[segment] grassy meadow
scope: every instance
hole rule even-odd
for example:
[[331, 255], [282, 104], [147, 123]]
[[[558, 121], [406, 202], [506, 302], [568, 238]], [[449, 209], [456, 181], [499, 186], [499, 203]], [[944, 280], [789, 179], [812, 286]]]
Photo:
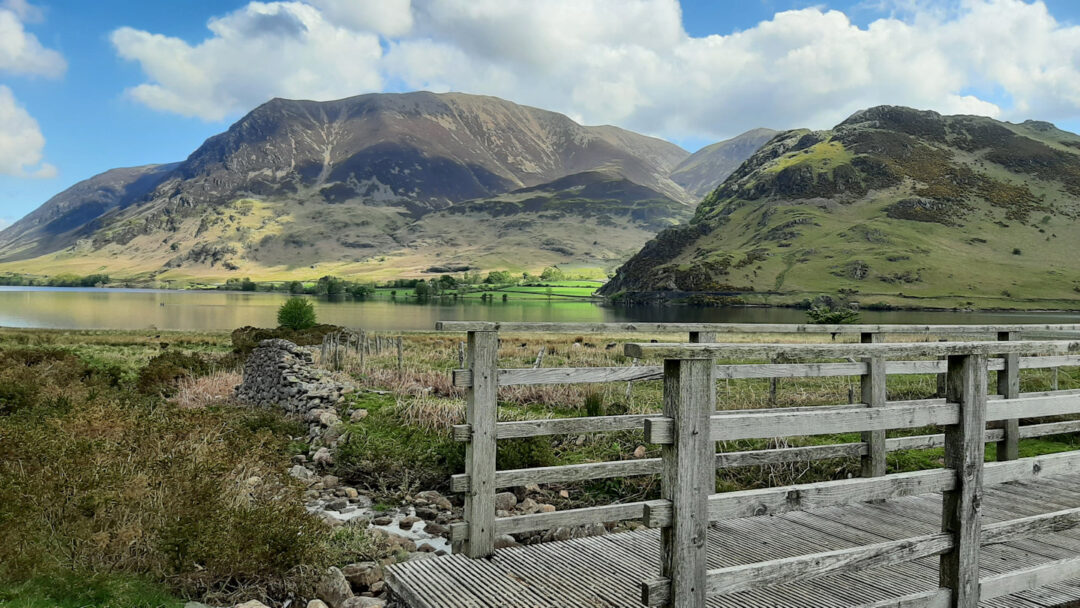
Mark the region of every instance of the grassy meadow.
[[[394, 555], [358, 527], [331, 528], [305, 511], [302, 486], [287, 474], [293, 456], [305, 451], [306, 424], [273, 411], [241, 406], [231, 396], [248, 342], [222, 332], [65, 331], [1, 329], [0, 334], [0, 606], [26, 608], [50, 606], [158, 607], [195, 599], [217, 605], [253, 598], [267, 600], [308, 593], [323, 567]], [[421, 490], [448, 491], [449, 475], [463, 471], [463, 446], [451, 440], [451, 427], [464, 421], [465, 393], [451, 385], [450, 371], [458, 366], [463, 334], [405, 333], [401, 370], [394, 348], [359, 360], [347, 358], [341, 371], [359, 386], [341, 408], [344, 421], [350, 410], [367, 409], [365, 419], [345, 423], [349, 438], [338, 446], [334, 474], [388, 508]], [[659, 412], [662, 398], [660, 381], [631, 384], [509, 387], [500, 390], [500, 420]], [[542, 367], [631, 365], [620, 345], [630, 341], [684, 341], [685, 335], [532, 335], [504, 335], [499, 354], [501, 367], [531, 367], [539, 362]], [[500, 441], [497, 464], [504, 469], [630, 459], [644, 442], [640, 431]], [[859, 475], [854, 458], [717, 471], [718, 491], [747, 489]], [[544, 486], [545, 501], [562, 509], [657, 497], [660, 488], [656, 477], [641, 477]], [[777, 407], [846, 403], [858, 390], [857, 378], [777, 380]], [[770, 380], [732, 380], [718, 383], [720, 408], [772, 408]], [[857, 434], [734, 442], [717, 446], [721, 451], [858, 441]], [[889, 379], [889, 399], [930, 398], [938, 390], [935, 376], [898, 376]], [[941, 467], [942, 449], [889, 454], [889, 472]], [[1021, 441], [1022, 456], [1080, 448], [1077, 437], [1061, 436]], [[1022, 391], [1049, 390], [1052, 380], [1050, 370], [1023, 370]], [[1080, 388], [1080, 370], [1063, 368], [1057, 378], [1061, 389]], [[733, 341], [793, 340], [792, 336], [732, 336]], [[659, 456], [659, 447], [644, 445], [647, 457]]]

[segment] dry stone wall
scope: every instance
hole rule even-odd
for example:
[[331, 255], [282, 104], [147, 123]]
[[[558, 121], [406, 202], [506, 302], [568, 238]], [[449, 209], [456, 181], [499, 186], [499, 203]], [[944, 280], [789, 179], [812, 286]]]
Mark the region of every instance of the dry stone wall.
[[262, 340], [252, 352], [244, 366], [242, 383], [236, 388], [236, 396], [242, 402], [263, 406], [276, 406], [305, 417], [314, 410], [333, 409], [344, 400], [344, 395], [351, 387], [331, 377], [329, 373], [316, 367], [311, 353], [289, 341], [280, 339]]

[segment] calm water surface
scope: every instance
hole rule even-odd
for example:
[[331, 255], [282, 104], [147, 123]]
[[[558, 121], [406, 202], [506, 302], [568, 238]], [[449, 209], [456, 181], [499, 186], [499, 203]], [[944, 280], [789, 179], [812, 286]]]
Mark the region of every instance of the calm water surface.
[[[230, 330], [243, 325], [276, 326], [276, 309], [287, 298], [285, 294], [116, 289], [0, 287], [0, 326], [75, 329]], [[495, 301], [491, 302], [442, 300], [424, 304], [381, 298], [365, 301], [315, 301], [320, 322], [377, 330], [430, 330], [438, 320], [463, 320], [561, 322], [720, 322], [805, 323], [805, 313], [791, 309], [700, 309], [677, 306], [614, 307], [588, 301], [542, 300]], [[959, 324], [1026, 323], [1080, 323], [1080, 313], [978, 313], [895, 311], [863, 311], [863, 323], [954, 323]]]

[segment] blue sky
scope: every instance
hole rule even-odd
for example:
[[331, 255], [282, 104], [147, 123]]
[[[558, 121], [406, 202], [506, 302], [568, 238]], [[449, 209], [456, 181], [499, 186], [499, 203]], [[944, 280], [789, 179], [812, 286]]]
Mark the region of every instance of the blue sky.
[[[691, 149], [757, 126], [825, 128], [865, 104], [889, 103], [993, 115], [1008, 120], [1039, 117], [1080, 132], [1080, 29], [1080, 3], [1058, 0], [1035, 3], [1016, 0], [807, 2], [799, 0], [722, 1], [710, 0], [609, 0], [473, 1], [467, 11], [458, 0], [310, 0], [270, 6], [238, 1], [0, 0], [0, 17], [37, 41], [37, 49], [3, 57], [4, 20], [0, 20], [0, 86], [9, 89], [18, 119], [0, 119], [0, 224], [20, 217], [69, 185], [109, 168], [179, 160], [261, 101], [274, 96], [326, 99], [354, 94], [422, 88], [491, 94], [564, 112], [587, 123], [610, 123], [667, 138]], [[4, 163], [4, 130], [20, 122], [25, 136], [36, 122], [38, 161], [21, 164], [16, 149]], [[973, 31], [993, 44], [976, 52], [965, 37]], [[34, 53], [65, 61], [64, 69], [34, 63]], [[271, 35], [281, 36], [280, 48], [260, 46]], [[302, 23], [305, 35], [289, 39], [293, 23]]]

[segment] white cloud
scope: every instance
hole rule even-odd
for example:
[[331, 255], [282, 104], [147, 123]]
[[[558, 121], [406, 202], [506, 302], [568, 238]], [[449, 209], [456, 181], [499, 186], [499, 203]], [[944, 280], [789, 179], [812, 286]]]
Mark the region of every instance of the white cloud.
[[24, 177], [46, 178], [55, 177], [58, 171], [54, 166], [43, 162], [43, 152], [45, 140], [36, 121], [24, 108], [19, 105], [10, 88], [0, 84], [0, 174]]
[[32, 5], [26, 0], [3, 0], [0, 4], [0, 8], [13, 12], [22, 22], [36, 23], [44, 20], [44, 12], [38, 7]]
[[230, 114], [249, 109], [275, 96], [311, 99], [332, 99], [380, 89], [383, 83], [377, 65], [382, 52], [377, 34], [352, 30], [329, 22], [319, 10], [304, 3], [253, 3], [223, 17], [213, 19], [207, 24], [213, 36], [194, 46], [180, 39], [125, 27], [112, 32], [111, 40], [121, 57], [138, 62], [150, 81], [127, 91], [133, 98], [155, 109], [211, 120], [220, 120]]
[[[61, 77], [66, 70], [66, 62], [60, 53], [43, 47], [35, 36], [25, 31], [24, 22], [36, 22], [43, 19], [42, 11], [25, 0], [3, 0], [0, 4], [0, 73], [53, 77]], [[59, 174], [56, 167], [43, 161], [45, 139], [36, 120], [18, 103], [12, 90], [7, 86], [0, 84], [0, 175], [39, 178], [51, 178]]]
[[67, 65], [62, 55], [57, 51], [43, 47], [36, 37], [24, 29], [24, 21], [33, 21], [42, 19], [40, 11], [23, 0], [6, 0], [0, 7], [0, 70], [16, 74], [37, 75], [55, 78], [64, 75]]
[[884, 16], [861, 28], [843, 12], [815, 8], [784, 12], [747, 30], [704, 37], [690, 37], [683, 28], [681, 6], [674, 0], [396, 0], [376, 3], [341, 0], [309, 0], [302, 2], [253, 3], [209, 23], [212, 36], [197, 44], [129, 28], [117, 29], [112, 38], [120, 56], [140, 63], [148, 81], [129, 92], [136, 100], [158, 109], [218, 121], [275, 96], [327, 99], [393, 88], [421, 88], [489, 94], [566, 113], [590, 123], [611, 123], [671, 137], [728, 135], [753, 127], [828, 127], [860, 108], [886, 103], [1012, 119], [1032, 117], [1049, 120], [1075, 117], [1080, 110], [1080, 28], [1059, 23], [1042, 3], [1017, 0], [961, 0], [944, 4], [913, 0], [883, 0], [865, 3]]
[[307, 0], [309, 4], [319, 8], [330, 22], [361, 31], [372, 31], [387, 36], [400, 36], [408, 33], [414, 24], [410, 0], [380, 0], [376, 2], [349, 0]]

